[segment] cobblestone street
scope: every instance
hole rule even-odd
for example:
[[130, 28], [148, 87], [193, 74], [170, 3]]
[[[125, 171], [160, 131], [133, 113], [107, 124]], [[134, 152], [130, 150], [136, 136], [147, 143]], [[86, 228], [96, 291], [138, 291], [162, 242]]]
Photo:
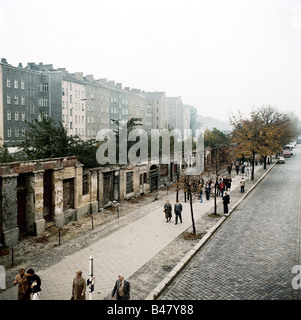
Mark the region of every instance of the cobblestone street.
[[300, 299], [300, 290], [292, 289], [292, 280], [294, 276], [292, 269], [294, 265], [300, 265], [300, 193], [301, 177], [300, 172], [301, 162], [301, 151], [298, 145], [292, 158], [286, 160], [286, 164], [276, 165], [262, 182], [248, 196], [236, 209], [222, 227], [215, 233], [207, 244], [199, 251], [182, 272], [162, 294], [159, 298], [163, 300], [169, 299], [236, 300], [293, 300]]

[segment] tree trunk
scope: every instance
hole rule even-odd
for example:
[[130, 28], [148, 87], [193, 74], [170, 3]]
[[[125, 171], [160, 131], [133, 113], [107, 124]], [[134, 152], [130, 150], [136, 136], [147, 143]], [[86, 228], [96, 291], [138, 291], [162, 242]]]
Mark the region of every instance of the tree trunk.
[[216, 176], [216, 181], [215, 185], [214, 189], [215, 188], [214, 203], [214, 214], [217, 214], [217, 190], [218, 180], [218, 176]]
[[255, 169], [254, 171], [255, 167], [255, 152], [252, 152], [252, 173], [251, 180], [254, 180], [254, 173]]
[[193, 230], [193, 234], [196, 235], [195, 222], [194, 222], [193, 207], [192, 202], [191, 191], [189, 191], [190, 206], [191, 214], [192, 226]]

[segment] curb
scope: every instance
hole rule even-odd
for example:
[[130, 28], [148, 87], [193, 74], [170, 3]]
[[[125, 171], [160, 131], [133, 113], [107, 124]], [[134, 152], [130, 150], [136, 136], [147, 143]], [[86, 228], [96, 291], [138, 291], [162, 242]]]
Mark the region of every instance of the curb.
[[236, 209], [239, 205], [254, 189], [265, 177], [277, 163], [275, 161], [270, 167], [259, 179], [241, 199], [237, 201], [231, 210], [221, 218], [219, 220], [215, 225], [208, 230], [208, 231], [196, 245], [189, 251], [186, 254], [180, 261], [172, 270], [150, 293], [144, 300], [156, 300], [163, 291], [172, 281], [183, 269], [196, 254], [205, 244], [212, 236], [222, 225], [227, 219]]

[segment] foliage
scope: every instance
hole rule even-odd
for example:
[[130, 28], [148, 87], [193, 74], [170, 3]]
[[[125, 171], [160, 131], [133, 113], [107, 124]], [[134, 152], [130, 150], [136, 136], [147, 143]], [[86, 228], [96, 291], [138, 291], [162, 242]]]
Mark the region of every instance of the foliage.
[[28, 159], [40, 159], [73, 156], [77, 156], [80, 162], [87, 168], [95, 167], [99, 165], [96, 159], [97, 143], [93, 140], [83, 141], [79, 136], [68, 136], [67, 130], [63, 125], [50, 118], [51, 119], [47, 119], [43, 116], [39, 122], [36, 118], [33, 122], [27, 122], [27, 128], [24, 141], [21, 143], [21, 147], [26, 155]]

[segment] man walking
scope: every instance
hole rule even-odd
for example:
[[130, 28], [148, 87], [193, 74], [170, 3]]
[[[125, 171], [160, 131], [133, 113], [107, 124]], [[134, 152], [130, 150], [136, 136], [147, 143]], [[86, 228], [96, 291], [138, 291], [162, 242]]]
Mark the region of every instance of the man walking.
[[230, 202], [230, 197], [226, 191], [225, 194], [223, 198], [222, 197], [223, 201], [224, 209], [224, 214], [228, 213], [228, 205]]
[[243, 177], [240, 182], [241, 189], [241, 193], [244, 193], [245, 181]]
[[116, 300], [130, 300], [130, 283], [123, 278], [125, 277], [121, 274], [119, 274], [112, 292], [111, 295], [112, 299], [114, 296], [116, 292]]
[[40, 298], [41, 284], [41, 280], [39, 276], [37, 275], [33, 269], [29, 269], [27, 272], [28, 285], [31, 291], [32, 295], [32, 300], [39, 300]]
[[178, 200], [177, 200], [175, 205], [174, 206], [174, 210], [176, 218], [175, 219], [175, 224], [177, 224], [178, 220], [179, 217], [181, 224], [182, 222], [182, 218], [181, 214], [182, 210], [182, 204], [178, 202], [180, 201]]

